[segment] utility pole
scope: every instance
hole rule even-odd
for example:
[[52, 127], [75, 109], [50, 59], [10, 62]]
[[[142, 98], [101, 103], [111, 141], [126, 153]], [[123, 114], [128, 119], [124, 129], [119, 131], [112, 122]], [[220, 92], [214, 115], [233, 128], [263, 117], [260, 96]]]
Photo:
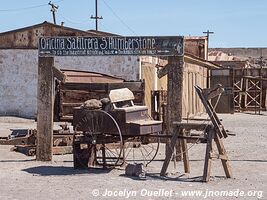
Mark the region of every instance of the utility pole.
[[208, 30], [205, 32], [202, 33], [207, 35], [207, 47], [208, 49], [209, 40], [209, 36], [210, 34], [214, 34], [214, 32]]
[[204, 31], [203, 34], [206, 34], [207, 38], [207, 44], [206, 57], [207, 61], [208, 59], [208, 54], [209, 42], [209, 38], [210, 34], [214, 34], [214, 32], [209, 31], [208, 29], [205, 33]]
[[[208, 60], [208, 56], [209, 42], [209, 36], [210, 34], [214, 34], [215, 33], [208, 30], [205, 32], [202, 33], [205, 34], [206, 34], [207, 38], [207, 47], [206, 51], [205, 55], [206, 53], [205, 59]], [[207, 84], [206, 82], [208, 88], [209, 86], [210, 88], [210, 78], [207, 78]], [[207, 72], [207, 77], [210, 77], [211, 73], [209, 69]]]
[[51, 11], [53, 16], [53, 21], [55, 25], [56, 23], [56, 18], [55, 13], [59, 7], [55, 5], [52, 3], [51, 2], [51, 1], [47, 4], [51, 6], [51, 10], [49, 11]]
[[103, 19], [103, 18], [101, 15], [99, 18], [98, 13], [98, 0], [95, 0], [95, 16], [91, 15], [91, 19], [95, 19], [95, 30], [98, 31], [98, 21], [99, 19]]

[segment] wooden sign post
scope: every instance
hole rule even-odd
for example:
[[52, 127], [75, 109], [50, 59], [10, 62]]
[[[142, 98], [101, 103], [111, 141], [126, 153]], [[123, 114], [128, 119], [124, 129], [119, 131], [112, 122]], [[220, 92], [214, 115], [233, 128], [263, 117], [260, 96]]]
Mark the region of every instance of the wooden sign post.
[[[171, 56], [173, 57], [168, 57], [168, 66], [169, 64], [168, 73], [168, 82], [167, 89], [168, 93], [167, 102], [167, 133], [171, 133], [170, 134], [174, 133], [173, 122], [177, 121], [181, 123], [182, 117], [182, 106], [183, 84], [183, 75], [184, 65], [183, 56]], [[180, 142], [181, 141], [177, 140], [176, 151], [178, 154], [177, 156], [178, 160], [181, 160], [180, 150], [181, 148], [179, 144]], [[167, 143], [166, 147], [166, 151], [167, 153], [167, 148], [169, 148], [169, 144]]]
[[[170, 56], [172, 57], [168, 57], [168, 61], [167, 70], [168, 79], [167, 92], [168, 90], [167, 99], [167, 133], [169, 134], [173, 134], [174, 139], [170, 142], [171, 141], [167, 141], [165, 150], [166, 158], [163, 165], [161, 172], [161, 176], [165, 176], [166, 171], [170, 161], [172, 154], [176, 155], [178, 156], [173, 159], [181, 160], [181, 149], [180, 140], [177, 140], [178, 136], [176, 133], [178, 131], [174, 129], [173, 123], [176, 121], [177, 122], [181, 122], [182, 120], [182, 106], [183, 84], [183, 79], [184, 61], [184, 57], [182, 56]], [[174, 149], [176, 149], [176, 152], [173, 152]]]
[[161, 56], [168, 56], [170, 66], [168, 70], [168, 122], [169, 132], [173, 133], [172, 123], [175, 121], [180, 121], [182, 117], [182, 90], [183, 68], [184, 42], [184, 38], [181, 36], [138, 36], [132, 37], [108, 36], [102, 37], [43, 37], [39, 38], [38, 48], [39, 52], [38, 75], [38, 96], [37, 133], [37, 146], [36, 159], [40, 161], [52, 161], [53, 127], [53, 104], [54, 82], [54, 75], [60, 74], [53, 68], [54, 64], [54, 60], [53, 56], [113, 56], [138, 55]]
[[54, 78], [53, 74], [54, 58], [52, 57], [39, 57], [38, 66], [38, 80], [37, 103], [37, 135], [36, 156], [36, 160], [41, 161], [52, 161], [53, 129], [53, 106], [54, 100], [53, 102], [54, 86]]

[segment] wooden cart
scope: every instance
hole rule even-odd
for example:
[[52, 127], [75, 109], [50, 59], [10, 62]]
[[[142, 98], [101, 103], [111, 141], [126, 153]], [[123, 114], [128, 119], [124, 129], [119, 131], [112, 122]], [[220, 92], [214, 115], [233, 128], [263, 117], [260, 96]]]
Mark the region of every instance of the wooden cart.
[[147, 165], [155, 158], [159, 148], [159, 138], [149, 138], [149, 135], [154, 134], [159, 134], [162, 129], [162, 122], [160, 121], [152, 120], [147, 113], [148, 110], [146, 106], [138, 106], [133, 104], [134, 95], [128, 88], [111, 90], [109, 96], [109, 103], [107, 104], [101, 109], [75, 108], [73, 114], [74, 138], [73, 142], [74, 168], [80, 168], [100, 166], [102, 167], [123, 165], [125, 163], [130, 163], [141, 162]]

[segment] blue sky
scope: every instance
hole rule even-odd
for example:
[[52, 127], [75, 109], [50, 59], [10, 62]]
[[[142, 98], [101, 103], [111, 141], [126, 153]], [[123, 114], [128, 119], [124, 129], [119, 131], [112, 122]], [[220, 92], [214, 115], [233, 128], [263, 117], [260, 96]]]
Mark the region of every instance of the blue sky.
[[[215, 32], [210, 38], [210, 47], [267, 47], [267, 0], [187, 0], [104, 0], [98, 0], [99, 14], [105, 18], [99, 22], [99, 30], [106, 31], [123, 35], [183, 35], [200, 36], [208, 29]], [[47, 21], [52, 22], [52, 15], [48, 4], [49, 0], [2, 0], [0, 11], [0, 32], [7, 31]], [[94, 21], [89, 18], [96, 13], [94, 13], [95, 0], [54, 0], [53, 2], [60, 7], [56, 15], [57, 23], [64, 21], [66, 26], [86, 30], [95, 28]]]

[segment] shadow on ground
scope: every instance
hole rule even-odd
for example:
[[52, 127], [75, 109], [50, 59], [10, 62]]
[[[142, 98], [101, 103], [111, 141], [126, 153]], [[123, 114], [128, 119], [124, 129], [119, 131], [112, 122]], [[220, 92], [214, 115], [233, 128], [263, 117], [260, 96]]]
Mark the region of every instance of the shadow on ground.
[[147, 173], [145, 177], [140, 177], [130, 176], [123, 174], [120, 175], [120, 176], [129, 178], [133, 180], [143, 181], [150, 180], [154, 180], [171, 181], [189, 182], [203, 182], [202, 180], [202, 176], [190, 177], [184, 174], [182, 174], [178, 176], [171, 176], [173, 177], [167, 176], [160, 176], [160, 174], [158, 173]]
[[40, 166], [36, 167], [33, 167], [24, 169], [21, 171], [24, 171], [28, 173], [33, 174], [44, 176], [60, 176], [69, 175], [88, 174], [101, 174], [108, 173], [112, 170], [108, 169], [107, 170], [101, 169], [87, 169], [83, 170], [75, 169], [73, 167], [55, 166]]
[[29, 162], [36, 161], [36, 159], [29, 159], [25, 160], [26, 159], [22, 160], [0, 160], [0, 163], [16, 163], [25, 162]]

